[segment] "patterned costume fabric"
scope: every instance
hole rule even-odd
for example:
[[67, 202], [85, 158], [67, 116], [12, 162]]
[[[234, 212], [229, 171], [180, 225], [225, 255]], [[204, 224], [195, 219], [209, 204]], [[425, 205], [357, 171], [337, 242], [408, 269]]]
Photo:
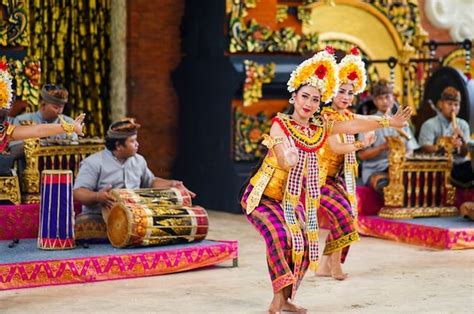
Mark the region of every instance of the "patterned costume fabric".
[[[330, 234], [327, 238], [324, 252], [325, 256], [343, 248], [343, 253], [341, 257], [343, 263], [349, 249], [350, 244], [359, 240], [359, 237], [355, 228], [354, 219], [357, 215], [356, 189], [357, 164], [355, 152], [345, 154], [342, 163], [338, 163], [341, 159], [335, 154], [330, 149], [327, 142], [324, 149], [320, 151], [320, 159], [324, 161], [321, 165], [321, 178], [322, 182], [321, 195], [321, 209], [326, 211], [331, 224]], [[341, 121], [352, 120], [354, 117], [353, 113], [346, 109], [344, 112], [339, 112], [330, 107], [325, 107], [321, 112], [329, 121]], [[353, 135], [343, 134], [338, 135], [343, 143], [353, 143], [355, 139]], [[335, 160], [336, 165], [331, 165], [339, 170], [335, 173], [328, 173], [328, 168], [327, 164]]]
[[[274, 290], [276, 292], [292, 284], [292, 298], [293, 298], [300, 281], [307, 269], [316, 270], [318, 263], [318, 225], [316, 212], [319, 206], [320, 196], [318, 157], [316, 151], [325, 144], [327, 134], [331, 132], [332, 123], [327, 123], [323, 117], [312, 120], [308, 127], [301, 126], [289, 116], [284, 114], [278, 114], [272, 122], [279, 124], [287, 137], [293, 140], [298, 151], [299, 160], [296, 166], [290, 169], [282, 202], [263, 195], [254, 210], [247, 212], [247, 201], [254, 188], [253, 184], [249, 184], [241, 201], [248, 219], [264, 237], [267, 245], [267, 259]], [[305, 205], [301, 205], [303, 200]], [[269, 154], [273, 153], [272, 149]]]
[[[268, 269], [272, 283], [273, 289], [275, 293], [288, 286], [293, 285], [293, 290], [297, 289], [309, 265], [308, 250], [307, 251], [308, 243], [307, 239], [302, 232], [302, 235], [305, 249], [303, 254], [302, 263], [297, 272], [294, 271], [294, 264], [292, 254], [292, 238], [286, 224], [283, 210], [281, 203], [264, 196], [260, 201], [259, 206], [248, 215], [245, 215], [249, 221], [263, 237], [267, 247], [266, 252]], [[304, 208], [300, 204], [296, 209], [296, 217], [299, 226], [304, 226], [305, 222], [304, 217]], [[248, 196], [253, 191], [253, 186], [249, 185], [242, 198], [241, 205], [246, 209]]]
[[0, 124], [0, 153], [1, 153], [8, 147], [9, 141], [14, 130], [15, 126], [6, 121], [1, 121]]
[[309, 246], [310, 269], [316, 271], [319, 257], [318, 250], [318, 233], [317, 210], [319, 206], [320, 191], [319, 186], [319, 180], [318, 157], [316, 151], [323, 146], [329, 132], [327, 123], [323, 118], [319, 118], [312, 121], [308, 127], [301, 126], [288, 115], [279, 114], [272, 121], [279, 124], [286, 136], [294, 141], [298, 151], [299, 159], [297, 165], [290, 170], [287, 187], [285, 193], [283, 204], [285, 219], [292, 235], [293, 243], [292, 251], [295, 262], [295, 268], [297, 268], [304, 252], [302, 237], [301, 232], [296, 223], [295, 214], [295, 209], [300, 199], [302, 192], [303, 178], [306, 173], [307, 188], [305, 192], [306, 224]]
[[351, 244], [358, 241], [360, 239], [356, 228], [354, 218], [352, 217], [349, 209], [351, 206], [347, 197], [347, 192], [341, 178], [337, 178], [327, 177], [325, 185], [321, 187], [321, 204], [320, 209], [325, 210], [330, 223], [330, 231], [325, 243], [324, 255], [328, 255], [338, 250], [342, 249], [341, 262], [344, 262], [349, 250]]
[[[344, 179], [347, 193], [346, 193], [351, 205], [350, 211], [355, 218], [357, 215], [357, 209], [356, 186], [356, 178], [358, 174], [358, 165], [355, 151], [353, 151], [344, 155], [344, 169], [343, 167]], [[350, 111], [346, 109], [345, 111], [341, 113], [330, 107], [326, 107], [321, 111], [321, 115], [324, 115], [328, 120], [336, 122], [337, 121], [345, 121], [354, 119], [354, 114]], [[354, 143], [355, 139], [354, 135], [350, 134], [340, 134], [339, 137], [343, 143]], [[331, 150], [327, 148], [328, 144], [326, 144], [326, 148], [324, 151], [329, 155], [333, 154]], [[324, 158], [324, 160], [328, 160], [332, 156], [319, 156]], [[324, 176], [321, 177], [324, 179]]]

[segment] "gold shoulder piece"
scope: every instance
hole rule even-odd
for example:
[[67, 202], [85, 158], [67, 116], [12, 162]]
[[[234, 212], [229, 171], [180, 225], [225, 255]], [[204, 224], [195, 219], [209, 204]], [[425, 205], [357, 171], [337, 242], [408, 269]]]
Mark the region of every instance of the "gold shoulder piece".
[[16, 125], [10, 124], [7, 129], [6, 131], [6, 135], [9, 136], [11, 136], [13, 132], [16, 127]]

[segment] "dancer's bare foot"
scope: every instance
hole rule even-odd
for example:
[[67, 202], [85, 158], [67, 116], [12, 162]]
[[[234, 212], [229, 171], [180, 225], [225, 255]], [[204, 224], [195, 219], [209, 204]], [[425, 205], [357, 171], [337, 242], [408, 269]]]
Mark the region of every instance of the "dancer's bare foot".
[[341, 262], [341, 255], [342, 251], [338, 250], [330, 254], [330, 271], [331, 275], [334, 279], [342, 281], [343, 280], [347, 279], [348, 275], [348, 274], [343, 272]]
[[329, 257], [327, 255], [323, 255], [322, 259], [321, 260], [320, 266], [317, 271], [316, 270], [315, 276], [320, 277], [331, 277], [331, 269], [329, 261]]
[[331, 273], [331, 277], [337, 280], [343, 281], [343, 280], [347, 279], [348, 275], [347, 273], [343, 273], [341, 269], [341, 272], [340, 273], [338, 272], [333, 272]]
[[285, 298], [283, 294], [283, 291], [277, 292], [279, 293], [274, 294], [274, 297], [269, 307], [268, 312], [270, 314], [280, 314], [283, 309], [283, 307], [285, 303]]
[[287, 312], [300, 313], [304, 314], [308, 312], [307, 309], [292, 303], [288, 299], [284, 304], [282, 309]]
[[331, 277], [331, 268], [329, 264], [327, 263], [323, 263], [318, 269], [315, 273], [315, 276], [320, 277]]

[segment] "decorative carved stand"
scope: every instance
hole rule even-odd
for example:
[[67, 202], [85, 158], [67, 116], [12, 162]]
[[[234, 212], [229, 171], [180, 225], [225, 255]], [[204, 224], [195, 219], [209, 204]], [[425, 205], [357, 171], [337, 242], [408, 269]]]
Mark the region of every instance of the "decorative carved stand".
[[91, 143], [87, 140], [83, 140], [74, 145], [60, 145], [42, 146], [39, 139], [30, 139], [25, 141], [25, 151], [26, 167], [23, 173], [22, 182], [22, 197], [23, 203], [39, 203], [40, 181], [40, 175], [42, 170], [47, 169], [53, 169], [62, 170], [67, 169], [73, 171], [73, 177], [76, 176], [81, 161], [90, 155], [104, 149], [103, 143]]
[[436, 216], [455, 216], [459, 214], [458, 210], [454, 205], [455, 188], [450, 184], [450, 178], [453, 156], [452, 152], [453, 148], [449, 137], [440, 138], [437, 143], [437, 147], [443, 147], [446, 153], [440, 156], [430, 155], [414, 155], [410, 157], [406, 157], [406, 150], [404, 142], [398, 137], [387, 137], [389, 148], [389, 185], [384, 188], [384, 207], [379, 211], [379, 216], [394, 219]]

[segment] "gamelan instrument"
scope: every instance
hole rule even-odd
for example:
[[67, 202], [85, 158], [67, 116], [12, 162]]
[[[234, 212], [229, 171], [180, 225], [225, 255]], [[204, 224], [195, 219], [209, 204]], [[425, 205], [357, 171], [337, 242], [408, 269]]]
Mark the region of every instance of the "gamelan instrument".
[[112, 245], [119, 248], [128, 247], [162, 245], [200, 241], [204, 239], [208, 232], [208, 216], [206, 210], [198, 206], [191, 206], [191, 199], [185, 190], [173, 189], [138, 189], [134, 190], [118, 189], [111, 191], [117, 201], [113, 206], [107, 220], [107, 231], [109, 239]]
[[40, 216], [38, 242], [38, 248], [48, 250], [52, 250], [71, 249], [75, 247], [74, 234], [74, 216], [72, 186], [72, 171], [68, 170], [43, 170], [41, 177], [40, 202]]

